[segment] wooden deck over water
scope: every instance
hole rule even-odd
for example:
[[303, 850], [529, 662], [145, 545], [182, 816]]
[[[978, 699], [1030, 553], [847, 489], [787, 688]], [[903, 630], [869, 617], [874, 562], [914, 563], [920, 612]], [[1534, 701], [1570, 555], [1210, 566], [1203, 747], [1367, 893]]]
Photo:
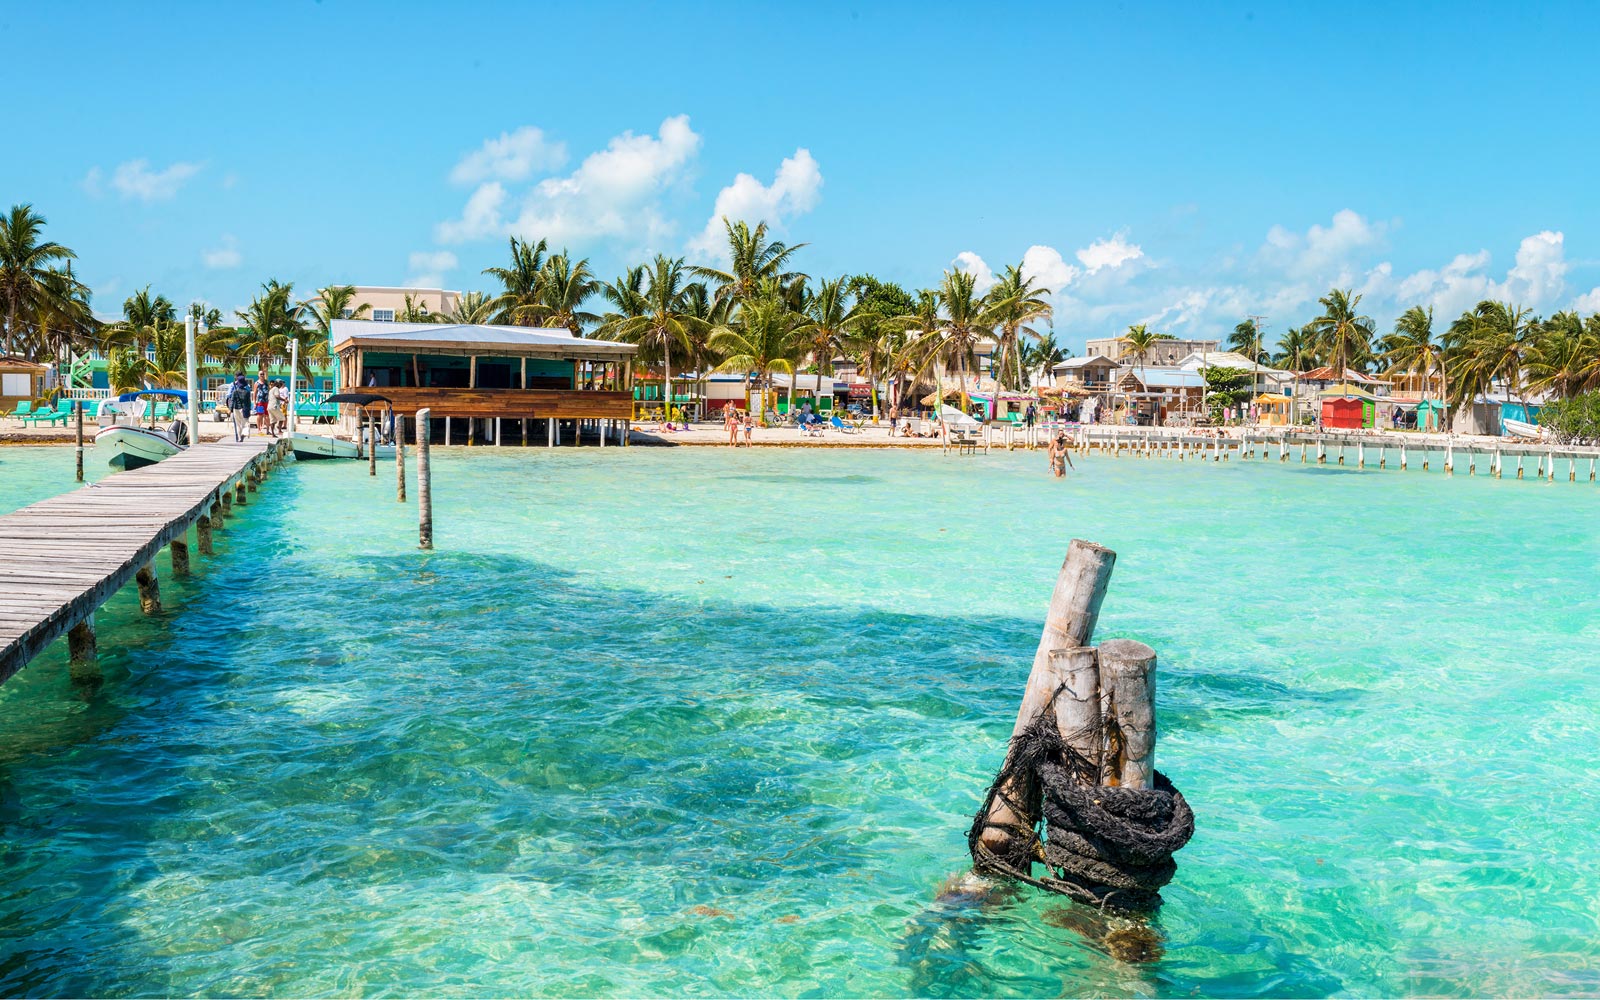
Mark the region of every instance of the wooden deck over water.
[[224, 491], [238, 489], [238, 482], [278, 454], [278, 444], [256, 437], [243, 443], [215, 442], [198, 445], [155, 465], [112, 475], [98, 482], [40, 502], [0, 518], [0, 684], [12, 677], [47, 645], [83, 621], [154, 559], [162, 547], [187, 536], [188, 529], [220, 503]]

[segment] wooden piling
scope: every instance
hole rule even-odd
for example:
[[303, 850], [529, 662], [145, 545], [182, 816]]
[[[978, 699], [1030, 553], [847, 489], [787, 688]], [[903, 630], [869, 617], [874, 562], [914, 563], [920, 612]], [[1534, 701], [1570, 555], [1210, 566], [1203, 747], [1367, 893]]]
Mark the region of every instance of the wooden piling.
[[1146, 644], [1126, 639], [1113, 639], [1101, 644], [1099, 651], [1100, 708], [1104, 733], [1100, 783], [1135, 788], [1151, 788], [1153, 780], [1156, 731], [1154, 709], [1156, 652]]
[[418, 444], [417, 464], [419, 524], [419, 548], [427, 550], [433, 549], [433, 537], [431, 493], [430, 438], [430, 410], [422, 409], [417, 412]]
[[76, 464], [76, 481], [84, 483], [84, 428], [83, 421], [84, 417], [83, 410], [85, 404], [81, 401], [76, 401], [73, 406], [75, 418], [76, 434], [75, 460]]
[[220, 513], [217, 505], [213, 505], [209, 514], [202, 514], [196, 521], [197, 545], [200, 553], [207, 556], [214, 555], [214, 547], [212, 531], [215, 521], [220, 518]]
[[68, 631], [69, 675], [74, 684], [97, 685], [101, 682], [94, 619], [92, 611]]
[[1447, 439], [1447, 447], [1444, 465], [1444, 470], [1447, 475], [1453, 475], [1454, 468], [1453, 451], [1453, 442]]
[[1093, 647], [1085, 646], [1050, 651], [1050, 664], [1057, 692], [1055, 702], [1057, 729], [1065, 744], [1085, 759], [1094, 770], [1094, 774], [1085, 777], [1097, 776], [1101, 762], [1103, 746], [1099, 671], [1097, 650]]
[[405, 454], [405, 416], [396, 416], [395, 446], [396, 450], [396, 474], [397, 502], [406, 503]]
[[190, 572], [190, 555], [187, 537], [187, 530], [182, 535], [173, 538], [169, 544], [169, 549], [173, 573], [175, 577], [187, 577]]
[[239, 506], [247, 505], [248, 502], [246, 492], [245, 476], [241, 475], [235, 482], [234, 503]]
[[375, 417], [368, 417], [367, 448], [369, 470], [369, 476], [376, 477], [376, 452], [378, 443], [377, 424]]
[[[1059, 685], [1051, 666], [1051, 653], [1089, 645], [1115, 561], [1115, 552], [1095, 544], [1075, 538], [1070, 544], [1055, 585], [1012, 735], [1022, 733], [1051, 702]], [[980, 843], [1000, 860], [1024, 870], [1033, 862], [1033, 828], [1038, 820], [1037, 810], [1041, 792], [1032, 773], [1018, 776], [1001, 788], [991, 803]]]
[[142, 612], [147, 615], [158, 615], [162, 610], [160, 600], [158, 579], [152, 564], [147, 563], [136, 572], [136, 579], [140, 603]]
[[1404, 441], [1400, 445], [1400, 461], [1399, 466], [1401, 472], [1406, 471], [1407, 467], [1407, 451]]

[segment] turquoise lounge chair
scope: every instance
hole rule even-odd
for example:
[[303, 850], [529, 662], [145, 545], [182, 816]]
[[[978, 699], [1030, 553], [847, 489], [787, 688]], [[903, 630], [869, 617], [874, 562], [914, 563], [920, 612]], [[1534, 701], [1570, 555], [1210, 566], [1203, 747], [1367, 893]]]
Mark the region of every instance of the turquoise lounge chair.
[[35, 414], [34, 413], [31, 400], [23, 400], [18, 402], [16, 409], [5, 416], [15, 418], [20, 422], [25, 424], [27, 419]]

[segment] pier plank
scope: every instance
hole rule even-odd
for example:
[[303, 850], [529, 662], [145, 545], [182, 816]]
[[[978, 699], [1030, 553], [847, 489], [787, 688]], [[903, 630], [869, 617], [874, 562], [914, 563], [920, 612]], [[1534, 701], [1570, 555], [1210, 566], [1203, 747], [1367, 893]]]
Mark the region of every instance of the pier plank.
[[2, 684], [54, 640], [64, 634], [128, 582], [172, 540], [186, 536], [191, 524], [236, 480], [265, 456], [273, 442], [254, 438], [243, 442], [214, 442], [198, 445], [155, 465], [115, 475], [0, 517], [0, 546], [11, 556], [0, 567], [0, 678]]

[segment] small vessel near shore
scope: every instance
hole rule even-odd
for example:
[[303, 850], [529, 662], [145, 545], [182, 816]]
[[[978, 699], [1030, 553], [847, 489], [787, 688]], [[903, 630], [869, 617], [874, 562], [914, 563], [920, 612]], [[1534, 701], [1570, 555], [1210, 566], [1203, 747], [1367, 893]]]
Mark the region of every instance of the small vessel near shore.
[[1539, 440], [1543, 439], [1543, 429], [1538, 425], [1524, 421], [1502, 416], [1501, 420], [1502, 428], [1506, 436]]
[[[107, 456], [108, 465], [119, 470], [135, 469], [155, 464], [189, 447], [188, 427], [183, 418], [173, 411], [170, 403], [162, 404], [161, 399], [175, 400], [181, 408], [187, 406], [187, 394], [182, 390], [155, 389], [133, 391], [103, 402], [99, 411], [100, 428], [94, 435], [94, 448]], [[165, 427], [158, 426], [158, 415], [165, 404], [169, 415], [178, 417]], [[140, 425], [146, 414], [150, 417], [148, 425]]]
[[[365, 449], [367, 434], [364, 428], [356, 440], [327, 435], [308, 434], [296, 431], [289, 435], [289, 442], [297, 460], [358, 459], [366, 457]], [[377, 403], [390, 405], [388, 397], [367, 393], [341, 393], [330, 396], [325, 402], [350, 404], [364, 408]], [[381, 435], [376, 446], [376, 458], [394, 458], [394, 446], [383, 444]], [[392, 411], [382, 422], [384, 428], [392, 428]]]

